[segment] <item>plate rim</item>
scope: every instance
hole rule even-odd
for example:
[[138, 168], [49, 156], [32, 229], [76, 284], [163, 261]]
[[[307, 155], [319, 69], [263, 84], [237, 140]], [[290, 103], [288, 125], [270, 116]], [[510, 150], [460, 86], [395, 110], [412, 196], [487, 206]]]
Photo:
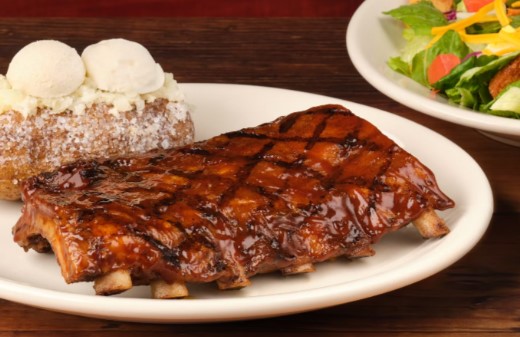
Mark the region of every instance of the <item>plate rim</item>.
[[[520, 120], [481, 113], [472, 110], [451, 105], [447, 101], [442, 103], [428, 97], [428, 89], [424, 88], [426, 94], [421, 94], [406, 89], [402, 86], [395, 84], [395, 82], [371, 65], [368, 55], [364, 54], [361, 47], [362, 41], [362, 32], [366, 33], [365, 28], [379, 24], [378, 19], [385, 18], [380, 0], [365, 0], [356, 10], [348, 23], [345, 38], [347, 52], [355, 68], [365, 80], [383, 94], [404, 105], [419, 112], [450, 122], [484, 131], [512, 136], [520, 137]], [[408, 84], [417, 85], [413, 80], [401, 74], [392, 71], [392, 76], [397, 80]], [[386, 0], [385, 6], [397, 7], [401, 4], [405, 4], [404, 0]], [[384, 64], [380, 67], [385, 69], [388, 65]], [[397, 54], [388, 56], [399, 56]]]
[[[22, 284], [0, 277], [0, 298], [36, 307], [83, 316], [124, 321], [155, 323], [182, 323], [219, 322], [271, 317], [291, 314], [338, 305], [378, 295], [409, 285], [441, 271], [457, 261], [475, 246], [487, 230], [493, 211], [493, 198], [490, 184], [482, 169], [470, 155], [450, 140], [434, 131], [405, 118], [388, 112], [361, 104], [326, 96], [287, 89], [252, 85], [201, 83], [186, 83], [180, 85], [185, 94], [195, 90], [221, 90], [225, 92], [235, 92], [242, 90], [248, 90], [307, 96], [336, 103], [341, 103], [352, 109], [365, 109], [413, 126], [450, 145], [464, 157], [460, 160], [466, 160], [475, 169], [474, 173], [482, 178], [481, 184], [484, 209], [480, 209], [481, 224], [477, 231], [470, 233], [469, 240], [461, 244], [457, 241], [457, 254], [452, 254], [442, 261], [433, 258], [430, 254], [426, 254], [429, 263], [411, 263], [416, 269], [408, 268], [398, 278], [399, 282], [389, 283], [384, 277], [376, 278], [370, 277], [369, 292], [362, 281], [341, 283], [311, 290], [249, 297], [200, 299], [179, 301], [163, 301], [151, 299], [110, 297], [101, 297], [93, 295], [69, 293]], [[449, 235], [431, 245], [428, 249], [449, 245], [457, 237]], [[193, 313], [202, 308], [210, 308], [215, 311], [194, 317]], [[153, 302], [154, 309], [144, 315], [140, 308]], [[253, 299], [255, 303], [246, 310], [240, 304], [249, 302]], [[99, 312], [99, 306], [103, 306], [104, 310]], [[360, 288], [364, 290], [354, 295]], [[116, 308], [126, 308], [122, 312]], [[237, 311], [235, 305], [242, 310]], [[68, 307], [63, 307], [64, 302]]]

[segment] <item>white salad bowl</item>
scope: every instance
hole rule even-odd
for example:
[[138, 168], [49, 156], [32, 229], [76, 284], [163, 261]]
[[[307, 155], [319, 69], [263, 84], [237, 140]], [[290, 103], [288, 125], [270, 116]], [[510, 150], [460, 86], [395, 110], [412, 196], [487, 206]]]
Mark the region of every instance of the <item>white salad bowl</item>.
[[357, 9], [348, 26], [346, 37], [347, 49], [352, 62], [361, 75], [373, 86], [384, 94], [400, 103], [420, 112], [454, 123], [476, 129], [491, 138], [511, 145], [520, 146], [520, 120], [487, 114], [451, 104], [444, 98], [438, 95], [433, 95], [430, 90], [409, 78], [394, 71], [388, 67], [387, 62], [390, 57], [398, 56], [400, 49], [404, 46], [405, 42], [402, 36], [402, 26], [400, 22], [383, 13], [407, 3], [406, 0], [365, 0], [363, 4]]

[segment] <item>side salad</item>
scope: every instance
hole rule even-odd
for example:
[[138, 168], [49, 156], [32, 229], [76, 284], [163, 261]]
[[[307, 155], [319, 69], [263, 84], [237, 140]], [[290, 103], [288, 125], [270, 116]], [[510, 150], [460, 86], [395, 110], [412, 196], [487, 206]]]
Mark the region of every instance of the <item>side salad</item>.
[[485, 113], [501, 116], [520, 119], [520, 0], [409, 0], [409, 3], [384, 13], [404, 23], [403, 36], [407, 42], [400, 55], [389, 59], [388, 64], [392, 69], [409, 77], [440, 95], [444, 96], [453, 104], [463, 106]]

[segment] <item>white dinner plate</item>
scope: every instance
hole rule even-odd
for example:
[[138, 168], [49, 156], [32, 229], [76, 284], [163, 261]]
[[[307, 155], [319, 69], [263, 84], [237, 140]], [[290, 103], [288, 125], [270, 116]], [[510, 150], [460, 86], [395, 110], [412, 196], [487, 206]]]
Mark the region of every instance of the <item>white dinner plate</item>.
[[480, 130], [487, 135], [497, 140], [513, 145], [520, 146], [520, 120], [490, 115], [453, 105], [439, 95], [433, 96], [429, 90], [411, 79], [392, 70], [386, 64], [390, 57], [399, 56], [399, 52], [405, 43], [402, 34], [403, 27], [401, 23], [389, 16], [382, 13], [408, 3], [408, 0], [365, 0], [354, 14], [348, 26], [346, 37], [347, 50], [351, 60], [358, 71], [370, 84], [387, 96], [409, 107], [437, 118]]
[[375, 246], [376, 256], [350, 261], [340, 259], [319, 264], [315, 273], [285, 277], [275, 273], [253, 277], [251, 286], [237, 291], [219, 291], [214, 284], [190, 285], [190, 298], [182, 300], [156, 300], [149, 298], [149, 287], [136, 287], [125, 293], [110, 297], [95, 296], [91, 283], [66, 285], [53, 255], [39, 254], [32, 251], [26, 253], [12, 241], [11, 229], [20, 214], [21, 202], [0, 202], [1, 225], [0, 238], [0, 297], [5, 299], [51, 310], [86, 316], [118, 320], [148, 322], [205, 322], [239, 320], [275, 316], [306, 311], [345, 303], [381, 294], [414, 283], [446, 268], [467, 253], [479, 240], [487, 228], [492, 214], [493, 202], [489, 182], [480, 167], [467, 153], [447, 139], [420, 125], [387, 112], [330, 97], [275, 88], [225, 84], [185, 84], [180, 87], [185, 91], [187, 99], [195, 108], [193, 115], [199, 140], [225, 132], [270, 121], [279, 116], [318, 105], [332, 103], [344, 105], [360, 116], [370, 121], [427, 165], [435, 172], [440, 186], [457, 204], [456, 208], [440, 213], [451, 229], [451, 233], [441, 239], [423, 240], [411, 225], [387, 236]]

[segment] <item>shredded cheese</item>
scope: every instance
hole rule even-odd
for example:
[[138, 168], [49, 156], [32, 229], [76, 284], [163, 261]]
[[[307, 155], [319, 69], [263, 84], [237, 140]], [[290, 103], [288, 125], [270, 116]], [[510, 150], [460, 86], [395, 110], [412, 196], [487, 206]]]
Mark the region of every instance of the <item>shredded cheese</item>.
[[503, 27], [504, 27], [510, 24], [511, 20], [507, 15], [506, 11], [506, 7], [504, 3], [504, 0], [494, 0], [493, 5], [494, 3], [494, 7], [498, 20], [502, 26]]
[[490, 22], [497, 21], [497, 17], [498, 16], [489, 14], [485, 16], [484, 16], [478, 21], [479, 23]]
[[503, 39], [505, 43], [506, 42], [516, 46], [516, 47], [520, 49], [520, 33], [510, 26], [506, 26], [498, 33], [499, 37]]
[[499, 38], [498, 33], [488, 34], [468, 34], [463, 31], [459, 31], [461, 32], [458, 32], [462, 40], [467, 43], [482, 44], [484, 44], [495, 43], [499, 41]]
[[[510, 24], [511, 20], [507, 14], [505, 0], [494, 0], [494, 1], [482, 7], [473, 15], [464, 19], [442, 26], [432, 28], [431, 32], [433, 37], [426, 48], [429, 48], [439, 40], [447, 31], [452, 30], [456, 31], [464, 42], [475, 44], [488, 44], [482, 53], [489, 54], [502, 55], [512, 51], [520, 50], [520, 29], [514, 29]], [[482, 34], [467, 34], [465, 29], [473, 24], [481, 22], [489, 22], [491, 21], [498, 21], [502, 27], [498, 33]], [[520, 7], [520, 0], [512, 4], [516, 7]], [[489, 13], [494, 10], [494, 14]]]
[[492, 43], [487, 45], [485, 49], [482, 50], [482, 53], [486, 55], [495, 55], [500, 56], [513, 52], [518, 51], [518, 48], [508, 43], [502, 43]]

